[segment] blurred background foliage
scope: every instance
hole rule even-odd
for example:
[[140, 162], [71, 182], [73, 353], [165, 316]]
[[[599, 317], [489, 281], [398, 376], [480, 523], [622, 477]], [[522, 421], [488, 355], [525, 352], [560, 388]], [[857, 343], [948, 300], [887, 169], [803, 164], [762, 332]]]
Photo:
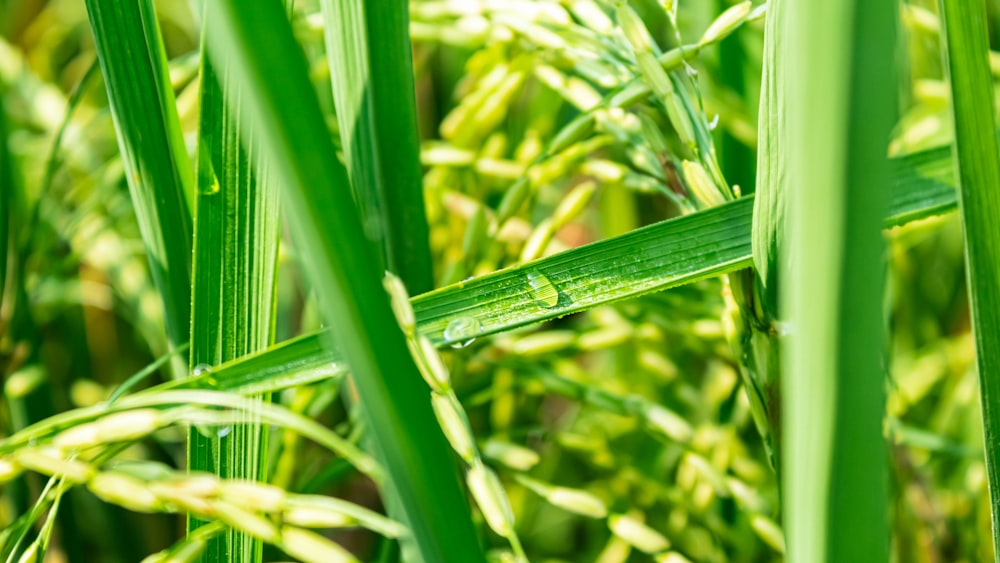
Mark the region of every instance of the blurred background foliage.
[[[614, 562], [651, 560], [608, 531], [607, 525], [548, 505], [518, 476], [595, 493], [614, 510], [641, 518], [669, 538], [679, 561], [780, 561], [776, 481], [753, 423], [727, 334], [722, 282], [710, 280], [474, 342], [449, 354], [457, 389], [486, 455], [500, 471], [515, 508], [519, 532], [528, 552], [541, 560]], [[413, 0], [411, 28], [432, 249], [438, 286], [638, 228], [691, 210], [678, 178], [674, 137], [659, 145], [629, 118], [670, 130], [662, 109], [639, 103], [622, 112], [606, 111], [585, 142], [538, 167], [529, 167], [561, 127], [633, 75], [616, 56], [616, 38], [596, 32], [603, 20], [572, 11], [575, 1]], [[11, 158], [9, 257], [0, 321], [0, 367], [5, 387], [0, 419], [5, 436], [56, 412], [96, 403], [166, 350], [161, 304], [152, 284], [123, 174], [83, 1], [75, 0], [0, 0], [0, 89], [4, 118], [0, 132]], [[887, 343], [893, 544], [896, 561], [984, 561], [992, 558], [979, 411], [966, 298], [960, 224], [951, 214], [888, 231]], [[762, 27], [759, 19], [691, 59], [687, 69], [711, 124], [722, 172], [747, 195], [753, 188]], [[900, 154], [947, 143], [947, 84], [942, 79], [934, 1], [902, 3], [900, 116], [891, 151]], [[75, 489], [63, 504], [49, 561], [137, 561], [183, 534], [182, 518], [131, 514]], [[378, 507], [377, 493], [352, 467], [279, 430], [271, 454], [273, 482], [293, 491], [332, 494]], [[197, 123], [199, 2], [159, 1], [157, 5], [184, 133], [193, 150]], [[278, 342], [319, 327], [318, 312], [297, 266], [295, 249], [285, 241], [280, 256], [276, 332]], [[294, 22], [334, 139], [338, 140], [318, 5], [296, 1]], [[333, 381], [286, 391], [277, 399], [357, 439]], [[486, 245], [481, 216], [493, 216], [506, 191], [532, 168], [531, 201]], [[729, 2], [680, 0], [675, 29], [686, 44], [695, 41]], [[124, 454], [183, 466], [183, 433], [167, 433]], [[662, 7], [652, 0], [632, 2], [664, 51], [681, 44]], [[595, 184], [593, 199], [573, 220], [555, 230], [544, 226], [569, 192], [587, 181]], [[645, 404], [662, 404], [687, 421], [692, 435], [685, 446], [666, 436]], [[4, 492], [0, 520], [5, 525], [29, 507], [43, 481], [37, 479], [31, 497]], [[336, 538], [368, 561], [381, 550], [371, 535], [348, 532]], [[991, 1], [991, 14], [1000, 18], [1000, 3]]]

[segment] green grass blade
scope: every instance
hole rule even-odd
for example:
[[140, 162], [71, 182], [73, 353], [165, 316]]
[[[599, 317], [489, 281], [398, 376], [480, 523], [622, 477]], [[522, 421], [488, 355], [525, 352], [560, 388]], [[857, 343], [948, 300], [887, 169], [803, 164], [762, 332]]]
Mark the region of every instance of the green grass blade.
[[87, 0], [86, 4], [118, 138], [118, 143], [142, 237], [146, 247], [154, 281], [163, 301], [167, 336], [174, 347], [188, 341], [190, 320], [191, 256], [191, 228], [190, 206], [193, 193], [193, 175], [181, 134], [174, 96], [169, 80], [163, 45], [151, 0], [139, 0], [135, 2], [107, 2], [100, 0]]
[[951, 108], [955, 131], [954, 153], [956, 173], [960, 187], [960, 206], [965, 232], [965, 249], [969, 294], [984, 427], [986, 463], [992, 520], [992, 536], [996, 561], [1000, 561], [1000, 461], [1000, 348], [1000, 244], [996, 221], [1000, 214], [1000, 161], [994, 121], [994, 92], [988, 57], [989, 48], [986, 6], [981, 2], [941, 0], [939, 6], [944, 22], [942, 47], [952, 91]]
[[753, 259], [759, 282], [766, 291], [764, 307], [768, 307], [776, 303], [776, 297], [779, 263], [778, 246], [784, 242], [786, 195], [788, 189], [787, 154], [783, 144], [787, 136], [787, 101], [783, 95], [784, 71], [784, 48], [783, 17], [786, 11], [783, 3], [779, 1], [769, 5], [765, 32], [760, 107], [758, 117], [758, 144], [754, 214], [754, 228], [752, 234]]
[[7, 119], [2, 98], [2, 90], [0, 90], [0, 307], [3, 303], [8, 269], [8, 256], [13, 247], [12, 235], [14, 231], [11, 227], [12, 209], [14, 202], [14, 195], [17, 189], [14, 185], [15, 175], [12, 169], [13, 163], [8, 148], [7, 130], [6, 123]]
[[[744, 46], [745, 40], [737, 30], [719, 42], [719, 58], [720, 72], [724, 85], [743, 100], [747, 100], [746, 93], [752, 83], [749, 79], [757, 72], [752, 67], [751, 61], [757, 54]], [[755, 188], [755, 150], [733, 135], [730, 131], [724, 129], [720, 132], [719, 147], [719, 157], [727, 177], [732, 183], [740, 186], [742, 193], [752, 193]], [[728, 1], [718, 1], [720, 13], [730, 5]], [[741, 111], [751, 115], [752, 107], [743, 107]]]
[[783, 406], [782, 491], [789, 561], [886, 561], [888, 557], [887, 452], [882, 434], [885, 394], [881, 363], [882, 341], [883, 244], [880, 230], [890, 178], [886, 156], [893, 108], [894, 1], [858, 1], [845, 3], [790, 2], [781, 33], [786, 34], [787, 71], [783, 94], [787, 96], [789, 125], [783, 145], [789, 148], [789, 202], [786, 246], [778, 250], [789, 258], [787, 273], [782, 273], [780, 312], [789, 321], [790, 333], [783, 343], [782, 402]]
[[[378, 248], [381, 270], [395, 272], [412, 293], [428, 292], [433, 286], [433, 272], [429, 243], [429, 230], [425, 213], [411, 50], [408, 29], [408, 0], [325, 0], [320, 3], [324, 15], [326, 51], [341, 140], [351, 186], [365, 234]], [[386, 506], [393, 516], [401, 518], [398, 499], [386, 497]]]
[[326, 44], [334, 97], [348, 172], [367, 237], [376, 241], [383, 255], [383, 266], [398, 275], [413, 294], [429, 291], [434, 284], [423, 195], [409, 27], [407, 0], [322, 0], [326, 25]]
[[887, 226], [898, 226], [913, 221], [953, 211], [957, 205], [957, 193], [954, 188], [955, 178], [951, 149], [947, 147], [940, 147], [890, 160], [891, 180]]
[[[213, 366], [265, 349], [272, 341], [272, 336], [277, 257], [280, 228], [278, 193], [253, 123], [241, 113], [243, 92], [226, 65], [217, 67], [205, 56], [202, 61], [200, 109], [197, 208], [192, 295], [191, 366]], [[264, 480], [266, 465], [266, 433], [262, 425], [252, 423], [236, 426], [224, 437], [206, 436], [196, 429], [189, 434], [188, 465], [191, 470], [211, 471], [224, 478]], [[262, 541], [232, 529], [208, 541], [204, 561], [260, 561]], [[189, 520], [189, 531], [202, 526], [205, 522]]]
[[[625, 235], [586, 245], [569, 251], [500, 271], [415, 297], [414, 306], [421, 330], [435, 342], [452, 343], [482, 334], [490, 334], [588, 309], [595, 306], [711, 277], [748, 266], [750, 254], [749, 239], [752, 199], [745, 199], [633, 231]], [[463, 318], [473, 319], [462, 333], [448, 331], [449, 324]]]
[[[189, 345], [182, 345], [176, 349], [168, 352], [155, 360], [123, 381], [107, 398], [107, 404], [112, 404], [119, 398], [130, 392], [133, 388], [154, 374], [176, 354], [187, 353]], [[177, 380], [173, 380], [169, 383], [176, 383], [190, 381], [197, 378], [188, 378]]]
[[61, 162], [60, 155], [65, 135], [75, 110], [79, 105], [88, 85], [98, 74], [100, 68], [97, 60], [95, 59], [68, 97], [66, 111], [58, 129], [54, 132], [52, 147], [46, 159], [45, 168], [35, 205], [33, 207], [27, 228], [29, 236], [35, 231], [40, 219], [41, 211], [41, 202], [46, 199], [52, 187], [55, 175]]
[[307, 334], [271, 347], [255, 354], [250, 354], [218, 366], [211, 371], [182, 380], [168, 382], [143, 391], [144, 393], [170, 389], [208, 389], [237, 392], [245, 395], [271, 393], [298, 386], [345, 375], [349, 370], [340, 355], [332, 352], [326, 342], [327, 337], [322, 331]]
[[781, 354], [779, 337], [775, 328], [780, 260], [778, 248], [783, 246], [787, 184], [787, 153], [783, 146], [787, 139], [787, 99], [783, 94], [785, 59], [783, 24], [785, 11], [782, 2], [769, 3], [765, 26], [758, 124], [758, 146], [751, 239], [754, 269], [736, 273], [728, 277], [730, 293], [739, 313], [733, 315], [734, 333], [730, 338], [737, 356], [742, 358], [741, 373], [755, 424], [762, 438], [772, 469], [780, 476], [781, 415], [780, 390]]
[[227, 0], [208, 4], [209, 13], [217, 9], [218, 17], [206, 18], [210, 26], [208, 49], [214, 61], [231, 59], [235, 78], [247, 87], [245, 101], [256, 124], [262, 128], [264, 149], [270, 153], [283, 185], [283, 201], [288, 205], [291, 230], [307, 273], [317, 291], [328, 323], [337, 328], [330, 335], [351, 367], [377, 451], [388, 472], [386, 498], [400, 498], [414, 547], [426, 561], [480, 561], [483, 557], [471, 524], [468, 502], [460, 489], [453, 457], [431, 410], [427, 387], [417, 372], [389, 305], [371, 243], [367, 240], [348, 192], [346, 172], [338, 162], [317, 101], [311, 87], [305, 62], [278, 1], [249, 3]]
[[[621, 236], [594, 243], [415, 297], [414, 308], [421, 331], [437, 343], [452, 343], [464, 337], [491, 334], [573, 313], [611, 302], [673, 287], [745, 268], [751, 264], [751, 230], [752, 198], [744, 198], [721, 206], [645, 227]], [[946, 153], [935, 151], [894, 160], [890, 205], [885, 217], [885, 226], [897, 226], [907, 221], [940, 213], [955, 207], [955, 191], [948, 183], [952, 176], [940, 165], [950, 160]], [[528, 274], [542, 273], [552, 282], [559, 295], [555, 307], [539, 300], [528, 279]], [[473, 332], [449, 339], [443, 334], [450, 323], [461, 317], [478, 319]]]
[[[549, 271], [555, 266], [565, 269], [567, 264], [598, 274], [590, 281], [603, 280], [602, 292], [574, 310], [582, 310], [648, 292], [659, 291], [746, 267], [751, 263], [750, 246], [751, 198], [744, 198], [726, 205], [657, 224], [611, 239], [558, 254], [524, 265], [412, 298], [419, 330], [441, 346], [453, 341], [444, 337], [444, 329], [453, 321], [462, 317], [499, 318], [496, 322], [472, 324], [468, 337], [477, 337], [560, 317], [567, 313], [561, 308], [540, 307], [529, 286], [513, 287], [511, 281], [529, 271]], [[324, 330], [281, 343], [257, 354], [226, 363], [209, 374], [183, 382], [168, 383], [169, 388], [205, 387], [238, 391], [242, 393], [271, 392], [345, 373], [342, 355], [325, 347]], [[956, 204], [956, 192], [949, 184], [953, 178], [949, 149], [939, 148], [893, 160], [889, 210], [883, 223], [887, 228], [950, 211]], [[620, 253], [627, 253], [637, 248], [656, 261], [629, 277], [619, 275], [623, 265]], [[716, 244], [729, 239], [726, 252], [703, 254], [690, 250], [699, 244]], [[586, 294], [586, 278], [581, 278], [578, 282], [558, 288], [571, 298]], [[511, 306], [518, 312], [502, 318]], [[597, 243], [608, 252], [593, 250]]]

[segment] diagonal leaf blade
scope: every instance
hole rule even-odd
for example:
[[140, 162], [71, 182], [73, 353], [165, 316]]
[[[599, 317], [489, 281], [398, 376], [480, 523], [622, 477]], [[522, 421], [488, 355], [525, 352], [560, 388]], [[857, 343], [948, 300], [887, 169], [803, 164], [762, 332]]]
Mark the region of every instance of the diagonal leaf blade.
[[[741, 269], [751, 265], [751, 232], [752, 198], [746, 197], [718, 207], [648, 226], [615, 238], [604, 240], [414, 297], [414, 307], [421, 330], [434, 341], [447, 344], [456, 341], [443, 336], [448, 324], [461, 317], [478, 319], [478, 329], [467, 336], [491, 334], [585, 310], [603, 304], [669, 288]], [[940, 164], [949, 160], [947, 154], [936, 150], [893, 161], [890, 207], [885, 217], [885, 225], [889, 227], [949, 210], [955, 206], [955, 191], [948, 183], [952, 175]], [[528, 274], [543, 273], [560, 293], [556, 307], [548, 307], [534, 296]]]
[[[529, 285], [518, 285], [511, 280], [526, 279], [528, 272], [551, 270], [550, 265], [566, 263], [604, 273], [608, 279], [602, 295], [595, 296], [587, 306], [592, 307], [648, 292], [659, 291], [747, 267], [751, 263], [750, 246], [751, 199], [745, 198], [729, 204], [668, 221], [601, 242], [610, 257], [626, 254], [642, 239], [656, 254], [659, 264], [628, 277], [618, 276], [619, 264], [593, 251], [592, 244], [474, 280], [449, 286], [412, 299], [419, 331], [441, 346], [452, 342], [443, 335], [449, 323], [464, 316], [499, 318], [495, 323], [475, 325], [465, 336], [476, 337], [548, 320], [567, 314], [564, 309], [539, 307]], [[324, 330], [281, 343], [262, 352], [220, 366], [209, 376], [167, 384], [170, 388], [206, 385], [248, 393], [273, 391], [346, 373], [342, 354], [324, 347]], [[956, 193], [950, 184], [952, 180], [951, 157], [946, 147], [891, 160], [890, 205], [883, 224], [889, 228], [950, 211], [956, 204]], [[730, 249], [725, 253], [701, 255], [691, 261], [689, 248], [701, 241], [711, 241], [731, 235]], [[588, 288], [581, 281], [579, 287], [562, 286], [562, 292], [572, 291], [569, 299]], [[504, 296], [502, 304], [482, 302], [483, 296]], [[665, 244], [659, 239], [669, 236], [676, 244]]]
[[215, 61], [232, 59], [235, 77], [246, 86], [249, 116], [266, 131], [263, 148], [270, 154], [283, 185], [283, 200], [288, 206], [291, 230], [308, 274], [318, 293], [327, 320], [335, 328], [329, 335], [350, 364], [378, 456], [388, 470], [387, 496], [400, 499], [413, 544], [425, 561], [477, 561], [483, 558], [471, 524], [468, 504], [462, 493], [449, 449], [431, 411], [427, 388], [414, 366], [381, 284], [382, 276], [349, 195], [346, 173], [337, 160], [316, 98], [312, 91], [305, 62], [278, 2], [243, 3], [233, 0], [209, 3], [209, 52]]
[[174, 348], [186, 342], [189, 336], [192, 232], [190, 211], [193, 195], [193, 174], [181, 134], [173, 91], [170, 84], [161, 36], [151, 0], [138, 0], [134, 2], [106, 2], [99, 0], [87, 0], [86, 5], [106, 86], [128, 184], [154, 280], [163, 302], [167, 336]]
[[323, 0], [321, 4], [325, 18], [326, 44], [334, 97], [348, 173], [366, 234], [381, 249], [383, 268], [398, 274], [413, 295], [432, 289], [433, 276], [423, 195], [411, 49], [408, 30], [408, 5], [406, 0]]

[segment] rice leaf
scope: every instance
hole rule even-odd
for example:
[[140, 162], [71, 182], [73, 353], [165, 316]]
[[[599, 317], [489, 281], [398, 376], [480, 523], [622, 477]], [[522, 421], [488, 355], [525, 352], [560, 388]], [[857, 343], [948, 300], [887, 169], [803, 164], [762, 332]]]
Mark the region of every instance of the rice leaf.
[[[408, 30], [408, 4], [406, 0], [325, 0], [320, 3], [325, 17], [325, 42], [340, 136], [351, 186], [366, 236], [376, 244], [380, 257], [379, 270], [394, 272], [410, 291], [417, 293], [430, 290], [433, 285], [433, 274], [424, 204], [411, 51]], [[398, 499], [386, 498], [389, 514], [401, 518]]]
[[341, 356], [330, 351], [321, 332], [315, 332], [286, 341], [254, 354], [249, 354], [215, 367], [211, 370], [189, 378], [168, 382], [142, 391], [142, 393], [154, 393], [161, 390], [180, 389], [207, 389], [238, 392], [245, 395], [270, 393], [344, 375], [349, 371]]
[[[260, 132], [244, 114], [241, 85], [233, 80], [228, 65], [217, 66], [203, 56], [201, 71], [199, 141], [191, 328], [191, 366], [213, 366], [262, 350], [272, 343], [277, 254], [280, 225], [278, 194], [267, 158], [260, 147]], [[206, 435], [194, 428], [189, 434], [188, 463], [191, 470], [212, 471], [221, 477], [257, 481], [265, 479], [267, 435], [262, 424], [255, 424], [252, 419], [235, 427], [223, 437]], [[262, 541], [240, 531], [231, 529], [208, 540], [204, 561], [260, 561]], [[190, 518], [189, 531], [207, 523]]]
[[1000, 212], [1000, 160], [995, 128], [994, 92], [989, 62], [989, 48], [986, 6], [981, 2], [961, 2], [953, 0], [940, 0], [939, 6], [943, 21], [944, 39], [941, 43], [952, 94], [951, 109], [955, 132], [954, 151], [955, 171], [960, 189], [959, 205], [964, 224], [967, 277], [984, 429], [986, 464], [992, 521], [992, 537], [996, 561], [1000, 561], [1000, 457], [1000, 375], [1000, 273], [1000, 242], [996, 222]]
[[334, 98], [348, 173], [367, 237], [375, 241], [382, 254], [383, 269], [391, 271], [402, 279], [411, 293], [421, 293], [432, 289], [433, 276], [424, 203], [410, 41], [407, 0], [323, 0], [321, 4], [325, 18], [326, 42]]
[[777, 248], [784, 243], [785, 211], [785, 193], [789, 189], [788, 184], [786, 143], [788, 125], [786, 101], [781, 90], [785, 80], [783, 43], [787, 40], [782, 32], [783, 18], [785, 12], [783, 1], [769, 3], [765, 31], [761, 94], [758, 121], [758, 144], [755, 200], [752, 238], [753, 260], [761, 285], [766, 289], [765, 302], [776, 303], [779, 257]]
[[[740, 270], [751, 265], [751, 228], [752, 198], [746, 197], [720, 206], [648, 226], [618, 237], [593, 243], [414, 297], [414, 307], [420, 330], [435, 343], [450, 344], [460, 339], [446, 337], [447, 326], [464, 318], [475, 319], [474, 330], [462, 332], [462, 339], [491, 334], [589, 309], [596, 306]], [[938, 165], [948, 160], [946, 154], [937, 151], [894, 160], [891, 202], [883, 224], [889, 228], [914, 219], [944, 212], [955, 205], [954, 189], [948, 185], [950, 174]], [[544, 274], [558, 294], [554, 307], [550, 297], [540, 301], [529, 276]]]
[[190, 210], [194, 188], [192, 169], [183, 142], [160, 34], [152, 0], [138, 0], [134, 2], [107, 2], [100, 0], [87, 0], [86, 5], [113, 116], [126, 177], [154, 280], [163, 302], [167, 337], [174, 347], [187, 342], [189, 337], [192, 233]]
[[778, 248], [783, 246], [787, 184], [787, 155], [783, 145], [787, 140], [787, 99], [783, 94], [784, 74], [787, 52], [783, 47], [785, 37], [782, 31], [784, 10], [782, 1], [769, 4], [765, 27], [759, 114], [757, 164], [751, 237], [754, 269], [735, 273], [728, 278], [734, 331], [730, 339], [741, 362], [741, 373], [755, 424], [762, 438], [772, 469], [780, 475], [781, 413], [780, 390], [780, 340], [775, 329], [780, 258]]
[[472, 527], [468, 503], [461, 491], [451, 453], [431, 412], [427, 388], [416, 369], [390, 307], [373, 245], [366, 237], [347, 190], [347, 173], [338, 161], [309, 78], [304, 59], [278, 2], [246, 3], [228, 0], [209, 3], [208, 50], [214, 61], [231, 60], [234, 78], [247, 87], [245, 102], [256, 126], [262, 127], [264, 150], [269, 153], [283, 187], [283, 202], [288, 205], [291, 232], [306, 271], [317, 292], [326, 321], [338, 328], [329, 334], [350, 365], [378, 455], [387, 470], [384, 498], [399, 499], [411, 536], [407, 539], [423, 560], [476, 561], [484, 558]]
[[894, 101], [894, 1], [860, 1], [836, 3], [790, 2], [779, 33], [786, 39], [784, 51], [790, 56], [780, 93], [788, 99], [788, 126], [780, 146], [788, 147], [788, 228], [782, 251], [790, 263], [781, 277], [779, 314], [788, 321], [788, 336], [783, 340], [782, 405], [783, 409], [782, 490], [788, 560], [793, 561], [884, 561], [888, 559], [887, 452], [882, 433], [885, 395], [881, 358], [883, 333], [882, 304], [884, 249], [880, 229], [888, 198], [889, 170], [886, 156]]
[[[603, 293], [592, 295], [589, 301], [572, 309], [576, 312], [648, 292], [659, 291], [748, 267], [751, 263], [750, 221], [752, 198], [746, 197], [729, 204], [653, 225], [607, 240], [571, 250], [412, 298], [418, 330], [440, 347], [454, 342], [445, 336], [448, 325], [463, 319], [462, 338], [474, 338], [567, 315], [565, 308], [544, 306], [552, 303], [548, 292], [541, 296], [528, 279], [528, 273], [576, 268], [604, 281]], [[164, 384], [170, 388], [187, 388], [205, 385], [247, 393], [270, 392], [341, 375], [347, 371], [341, 354], [325, 346], [325, 329], [282, 343], [256, 354], [227, 363], [200, 378]], [[883, 224], [889, 228], [950, 211], [956, 204], [956, 192], [949, 184], [952, 178], [948, 148], [940, 148], [892, 160], [891, 202]], [[555, 285], [557, 306], [561, 299], [590, 294], [588, 284], [594, 281], [584, 274], [572, 284]], [[622, 276], [623, 256], [638, 252], [652, 261], [631, 276]], [[697, 244], [721, 245], [725, 240], [728, 250], [723, 253], [698, 253]], [[523, 277], [524, 285], [511, 283]], [[475, 321], [489, 318], [490, 323]]]

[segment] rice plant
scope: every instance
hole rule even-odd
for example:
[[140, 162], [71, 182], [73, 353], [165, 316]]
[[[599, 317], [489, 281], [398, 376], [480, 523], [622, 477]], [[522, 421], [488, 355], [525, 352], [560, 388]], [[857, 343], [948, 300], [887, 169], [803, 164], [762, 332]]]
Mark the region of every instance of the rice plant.
[[574, 0], [0, 1], [0, 406], [0, 557], [9, 562], [522, 561], [660, 562], [985, 561], [999, 554], [997, 444], [997, 247], [991, 221], [1000, 212], [995, 107], [1000, 21], [991, 3], [946, 0], [891, 2]]

